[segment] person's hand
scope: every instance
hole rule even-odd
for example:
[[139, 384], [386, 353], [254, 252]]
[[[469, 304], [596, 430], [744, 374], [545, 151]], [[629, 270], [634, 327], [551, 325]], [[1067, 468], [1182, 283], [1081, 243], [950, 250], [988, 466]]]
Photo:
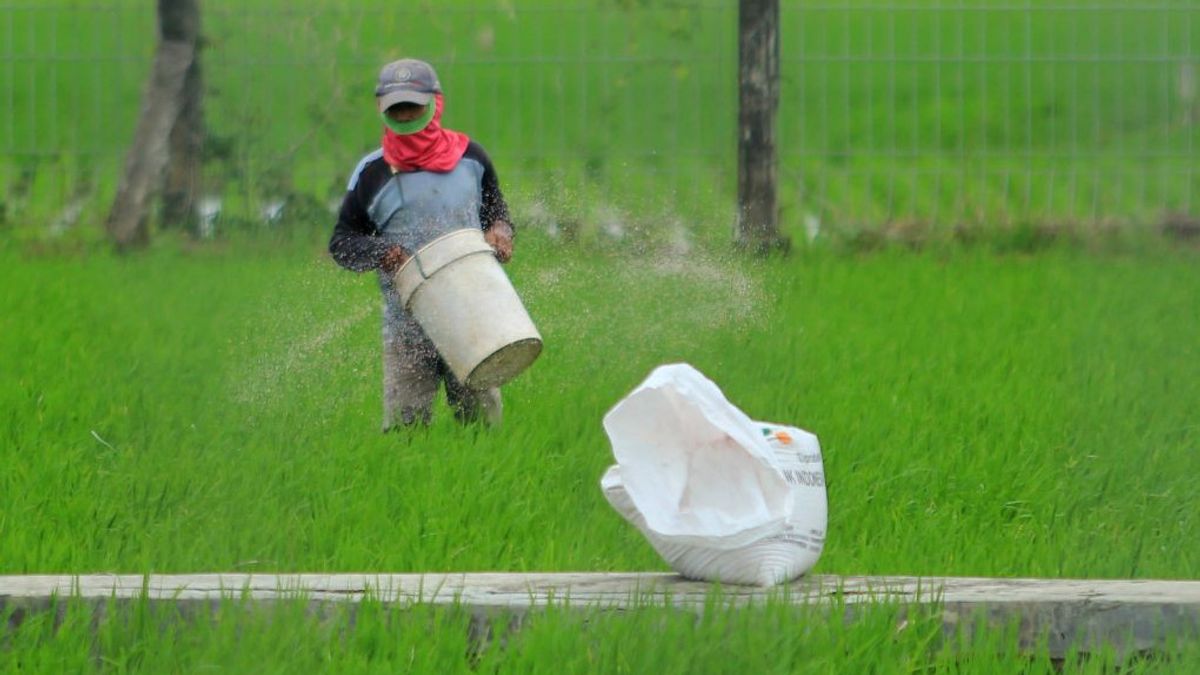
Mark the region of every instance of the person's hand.
[[484, 234], [486, 241], [493, 249], [498, 260], [502, 263], [507, 263], [512, 258], [513, 238], [513, 232], [510, 224], [501, 220], [496, 220]]
[[385, 254], [381, 261], [380, 266], [383, 271], [388, 274], [392, 274], [408, 260], [409, 256], [403, 248], [397, 245], [390, 248]]

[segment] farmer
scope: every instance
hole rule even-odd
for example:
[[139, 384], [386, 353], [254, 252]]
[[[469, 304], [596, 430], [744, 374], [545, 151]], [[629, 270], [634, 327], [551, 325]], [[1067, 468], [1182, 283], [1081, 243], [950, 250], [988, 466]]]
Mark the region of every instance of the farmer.
[[440, 381], [445, 383], [448, 401], [461, 423], [482, 419], [491, 425], [500, 422], [502, 408], [499, 388], [471, 391], [456, 379], [421, 327], [403, 308], [391, 276], [415, 252], [439, 236], [459, 229], [478, 227], [502, 264], [511, 258], [513, 230], [495, 170], [483, 148], [464, 134], [441, 127], [444, 100], [438, 77], [429, 63], [405, 58], [382, 67], [374, 96], [384, 126], [381, 147], [362, 158], [352, 173], [329, 245], [331, 256], [341, 267], [358, 272], [377, 269], [383, 298], [383, 431], [403, 425], [428, 424]]

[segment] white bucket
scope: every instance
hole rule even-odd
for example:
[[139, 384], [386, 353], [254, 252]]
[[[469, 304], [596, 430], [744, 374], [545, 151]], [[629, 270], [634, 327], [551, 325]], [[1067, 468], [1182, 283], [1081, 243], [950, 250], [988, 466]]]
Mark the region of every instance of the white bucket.
[[524, 371], [540, 354], [544, 343], [481, 230], [470, 228], [453, 231], [439, 237], [417, 251], [394, 275], [394, 282], [403, 305], [422, 327], [458, 380], [469, 388], [480, 390], [502, 385]]

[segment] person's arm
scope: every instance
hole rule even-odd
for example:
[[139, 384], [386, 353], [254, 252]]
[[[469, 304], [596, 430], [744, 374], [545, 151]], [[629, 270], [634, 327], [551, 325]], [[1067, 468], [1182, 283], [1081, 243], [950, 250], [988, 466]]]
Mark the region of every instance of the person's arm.
[[359, 272], [381, 269], [391, 271], [399, 267], [407, 257], [401, 247], [389, 243], [380, 237], [361, 203], [359, 189], [348, 190], [343, 200], [335, 227], [329, 243], [329, 251], [335, 262], [346, 269]]
[[480, 222], [487, 241], [496, 252], [497, 257], [502, 263], [510, 261], [512, 255], [514, 230], [509, 215], [508, 208], [501, 191], [498, 176], [490, 159], [481, 146], [473, 141], [468, 148], [468, 153], [480, 162], [484, 168], [481, 187], [482, 193], [480, 212]]

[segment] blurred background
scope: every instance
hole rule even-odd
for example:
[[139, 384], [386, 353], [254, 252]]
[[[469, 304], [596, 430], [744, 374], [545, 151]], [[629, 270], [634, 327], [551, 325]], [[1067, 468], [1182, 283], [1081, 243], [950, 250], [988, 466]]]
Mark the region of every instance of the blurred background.
[[[684, 231], [727, 239], [734, 223], [737, 173], [737, 3], [706, 0], [523, 0], [410, 2], [307, 0], [201, 0], [203, 123], [201, 198], [189, 207], [188, 218], [158, 219], [155, 226], [209, 237], [258, 228], [328, 228], [352, 167], [379, 141], [371, 90], [380, 64], [406, 55], [427, 59], [438, 68], [448, 100], [444, 124], [475, 136], [492, 154], [520, 226], [545, 228], [551, 235], [605, 237]], [[980, 226], [1074, 228], [1191, 226], [1197, 208], [1196, 125], [1200, 120], [1195, 43], [1200, 40], [1200, 3], [1192, 0], [782, 0], [780, 21], [779, 194], [782, 227], [794, 236], [811, 237], [820, 231], [877, 232], [902, 237]], [[25, 0], [0, 4], [0, 227], [33, 238], [97, 235], [116, 189], [157, 43], [155, 4], [141, 0]]]

